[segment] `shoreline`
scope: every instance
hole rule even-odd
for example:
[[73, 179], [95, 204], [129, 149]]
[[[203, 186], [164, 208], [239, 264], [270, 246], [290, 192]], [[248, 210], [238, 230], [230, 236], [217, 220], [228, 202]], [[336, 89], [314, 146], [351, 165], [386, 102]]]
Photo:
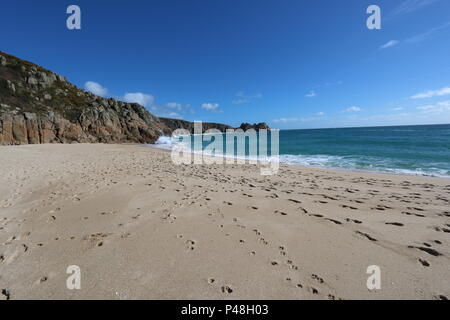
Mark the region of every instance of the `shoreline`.
[[[450, 176], [437, 175], [417, 174], [410, 174], [403, 172], [395, 173], [397, 172], [379, 171], [374, 170], [374, 171], [362, 169], [352, 168], [333, 167], [321, 166], [306, 165], [300, 164], [292, 164], [280, 161], [280, 166], [284, 165], [287, 166], [291, 166], [305, 168], [309, 168], [321, 170], [326, 170], [347, 172], [364, 173], [375, 174], [390, 175], [412, 177], [437, 178], [440, 179], [450, 179]], [[171, 151], [170, 149], [156, 146], [159, 144], [141, 144], [142, 147], [150, 148], [158, 150], [162, 150], [170, 153]], [[404, 170], [402, 169], [391, 169], [394, 170]], [[221, 155], [216, 157], [222, 157]], [[205, 156], [210, 156], [209, 154]], [[229, 158], [234, 158], [230, 156]]]

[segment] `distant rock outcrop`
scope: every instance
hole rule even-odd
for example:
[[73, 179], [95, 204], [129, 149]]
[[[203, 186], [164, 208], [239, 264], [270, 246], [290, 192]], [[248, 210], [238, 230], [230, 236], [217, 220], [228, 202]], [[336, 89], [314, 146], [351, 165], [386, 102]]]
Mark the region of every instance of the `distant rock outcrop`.
[[245, 131], [250, 130], [248, 129], [253, 129], [257, 131], [262, 130], [268, 130], [270, 129], [267, 123], [262, 122], [264, 123], [252, 124], [254, 125], [247, 123], [242, 123], [239, 129], [241, 129]]
[[[161, 122], [167, 126], [170, 130], [174, 131], [178, 129], [183, 129], [188, 130], [191, 134], [194, 133], [194, 123], [189, 121], [181, 120], [177, 119], [159, 118]], [[215, 123], [202, 122], [202, 128], [203, 132], [204, 132], [210, 129], [216, 129], [222, 132], [224, 132], [228, 129], [233, 129], [233, 127], [227, 125]]]
[[[212, 129], [216, 129], [222, 132], [226, 132], [226, 130], [232, 130], [241, 129], [245, 131], [250, 130], [248, 129], [253, 129], [257, 131], [265, 129], [266, 130], [270, 130], [269, 126], [265, 123], [253, 124], [253, 125], [246, 123], [241, 124], [241, 126], [237, 128], [234, 128], [228, 125], [221, 124], [215, 123], [202, 122], [202, 128], [203, 132]], [[161, 122], [165, 124], [169, 129], [173, 131], [179, 129], [183, 129], [187, 130], [191, 133], [195, 132], [194, 131], [194, 122], [176, 119], [159, 118]]]

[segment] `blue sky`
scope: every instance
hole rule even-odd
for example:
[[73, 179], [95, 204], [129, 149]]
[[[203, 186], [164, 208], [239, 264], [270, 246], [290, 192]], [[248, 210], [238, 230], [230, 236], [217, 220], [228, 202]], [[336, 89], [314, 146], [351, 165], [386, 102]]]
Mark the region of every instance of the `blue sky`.
[[[19, 1], [3, 1], [0, 12], [1, 50], [36, 63], [65, 76], [78, 87], [87, 88], [105, 96], [140, 102], [156, 115], [178, 117], [188, 120], [214, 121], [235, 125], [245, 122], [268, 122], [272, 127], [285, 129], [383, 125], [450, 123], [450, 1], [446, 0], [235, 0], [209, 0], [83, 1]], [[81, 7], [81, 30], [67, 30], [66, 25], [66, 9], [71, 3]], [[381, 6], [382, 30], [370, 30], [366, 27], [367, 7], [373, 4]]]

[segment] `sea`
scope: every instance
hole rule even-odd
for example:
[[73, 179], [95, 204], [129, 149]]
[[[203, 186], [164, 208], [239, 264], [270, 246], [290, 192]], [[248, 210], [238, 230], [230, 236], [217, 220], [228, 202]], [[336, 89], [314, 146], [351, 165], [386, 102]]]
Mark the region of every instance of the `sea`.
[[[284, 164], [355, 171], [380, 172], [385, 173], [441, 177], [450, 179], [450, 124], [446, 125], [393, 126], [385, 127], [371, 127], [320, 129], [281, 130], [279, 134], [279, 146], [280, 162]], [[156, 144], [151, 146], [166, 149], [171, 149], [174, 141], [172, 137], [161, 137]], [[204, 147], [208, 144], [204, 143]]]

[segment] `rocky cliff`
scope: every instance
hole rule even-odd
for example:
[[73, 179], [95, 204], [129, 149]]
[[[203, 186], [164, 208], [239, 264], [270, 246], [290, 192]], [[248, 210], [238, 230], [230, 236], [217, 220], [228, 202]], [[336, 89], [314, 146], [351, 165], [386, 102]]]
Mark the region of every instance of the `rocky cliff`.
[[[192, 133], [194, 132], [194, 123], [189, 121], [174, 119], [163, 118], [159, 118], [162, 123], [163, 123], [172, 131], [179, 129], [185, 129]], [[203, 132], [204, 132], [210, 129], [217, 129], [222, 132], [224, 132], [228, 129], [233, 129], [233, 127], [226, 125], [222, 124], [214, 123], [203, 122], [202, 125]]]
[[[242, 123], [240, 127], [236, 128], [224, 124], [203, 122], [202, 125], [203, 132], [204, 132], [210, 129], [217, 129], [222, 132], [224, 132], [229, 129], [234, 129], [232, 130], [241, 129], [245, 131], [252, 129], [258, 131], [263, 129], [270, 130], [269, 126], [265, 123], [260, 123], [251, 125], [247, 123]], [[160, 121], [166, 125], [171, 131], [178, 129], [185, 129], [192, 133], [194, 132], [194, 123], [189, 121], [175, 119], [161, 118], [160, 117]]]
[[0, 51], [0, 145], [46, 143], [101, 142], [105, 143], [120, 142], [151, 143], [157, 140], [160, 135], [171, 133], [169, 129], [143, 107], [137, 104], [121, 102], [113, 99], [106, 99], [80, 89], [68, 82], [64, 77], [31, 63], [7, 54]]
[[267, 123], [263, 122], [264, 123], [252, 124], [254, 125], [247, 123], [242, 123], [239, 129], [246, 131], [250, 129], [257, 130], [255, 131], [264, 130], [268, 130], [270, 129]]

